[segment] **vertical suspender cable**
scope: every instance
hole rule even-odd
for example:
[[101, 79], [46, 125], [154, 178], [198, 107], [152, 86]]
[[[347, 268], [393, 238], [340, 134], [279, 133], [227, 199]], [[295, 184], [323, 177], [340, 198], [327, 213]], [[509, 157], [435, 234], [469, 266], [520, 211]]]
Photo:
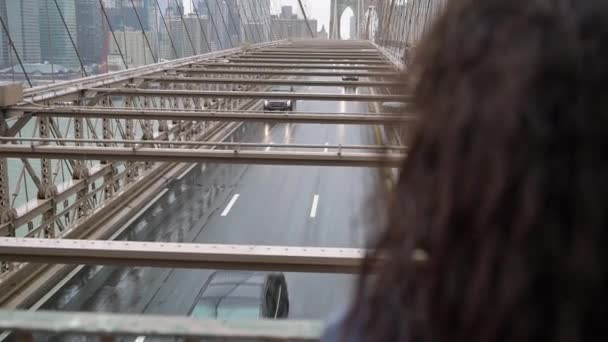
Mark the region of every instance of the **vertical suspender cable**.
[[307, 17], [307, 15], [302, 2], [301, 0], [298, 0], [299, 5], [304, 19], [305, 19], [307, 26], [311, 36], [311, 38], [315, 38], [316, 31], [314, 34], [310, 24], [310, 23]]
[[81, 57], [79, 53], [76, 45], [70, 32], [66, 22], [59, 5], [58, 6], [57, 0], [54, 0], [54, 2], [58, 11], [61, 20], [65, 28], [72, 45], [75, 52], [79, 61], [81, 68], [82, 71], [85, 77], [89, 76], [88, 75], [86, 71]]
[[195, 0], [191, 0], [192, 7], [195, 14], [198, 20], [201, 31], [202, 36], [204, 40], [208, 50], [210, 52], [212, 51], [210, 43], [206, 33], [202, 24], [202, 22], [194, 1]]
[[[232, 23], [232, 27], [237, 36], [238, 42], [239, 43], [241, 42], [240, 35], [240, 31], [236, 24], [234, 17], [233, 12], [231, 9], [230, 3], [228, 1], [227, 4], [227, 10], [229, 18], [229, 20], [228, 21]], [[235, 8], [238, 8], [238, 2], [237, 4], [236, 1], [233, 3], [235, 6]], [[229, 34], [230, 34], [229, 30], [228, 33]]]
[[139, 23], [142, 33], [146, 43], [154, 62], [157, 64], [158, 60], [154, 53], [151, 45], [145, 32], [142, 21], [134, 4], [133, 0], [130, 0], [131, 3], [137, 19]]
[[[222, 0], [222, 5], [219, 6], [218, 9], [225, 32], [228, 34], [228, 39], [231, 47], [234, 48], [234, 43], [230, 34], [227, 26], [224, 14], [222, 9], [223, 5], [225, 2]], [[217, 0], [216, 0], [216, 2], [217, 4]]]
[[33, 86], [28, 74], [24, 67], [24, 65], [17, 50], [15, 45], [14, 44], [7, 26], [4, 21], [4, 19], [0, 15], [0, 20], [2, 27], [4, 31], [7, 36], [9, 43], [12, 48], [21, 67], [27, 82], [28, 82], [29, 88]]
[[241, 13], [240, 6], [237, 6], [237, 17], [238, 15], [240, 25], [243, 27], [244, 36], [245, 41], [250, 42], [254, 41], [253, 40], [249, 35], [249, 32], [247, 31], [246, 24], [243, 20], [243, 18], [241, 15]]
[[165, 19], [159, 4], [158, 0], [155, 0], [155, 1], [161, 17], [161, 19], [166, 30], [170, 41], [171, 46], [175, 56], [175, 58], [178, 58], [179, 57], [174, 43], [168, 27]]
[[[209, 15], [209, 19], [210, 17], [214, 29], [216, 34], [216, 38], [220, 47], [220, 50], [224, 50], [225, 49], [222, 43], [216, 23], [213, 15], [212, 14], [211, 7], [210, 9], [209, 2], [211, 0], [205, 0], [205, 3], [208, 10]], [[215, 0], [216, 7], [220, 6], [219, 5], [217, 2], [217, 0]]]
[[[257, 32], [257, 39], [256, 37], [256, 33], [252, 32], [253, 42], [258, 42], [260, 37], [260, 33], [254, 20], [253, 15], [252, 9], [250, 1], [245, 0], [244, 12], [245, 12], [245, 19], [247, 23], [247, 26], [250, 27], [250, 31], [253, 31], [251, 28], [252, 25], [256, 28]], [[246, 5], [247, 7], [246, 9], [245, 7]]]
[[195, 48], [188, 28], [185, 22], [184, 16], [183, 14], [183, 10], [179, 5], [179, 3], [175, 0], [175, 3], [181, 18], [181, 20], [184, 26], [186, 34], [192, 48], [193, 54], [195, 55], [198, 53], [197, 52]]
[[103, 4], [103, 0], [99, 0], [100, 6], [103, 14], [108, 24], [111, 34], [116, 45], [122, 60], [126, 69], [128, 69], [129, 68], [119, 43], [116, 37], [115, 33], [108, 16], [104, 6]]
[[[258, 7], [257, 9], [254, 5], [255, 14], [261, 21], [260, 20], [261, 31], [260, 42], [264, 42], [270, 40], [270, 38], [267, 38], [264, 31], [264, 26], [266, 23], [266, 18], [268, 17], [269, 19], [269, 13], [263, 13], [264, 11], [260, 7], [258, 13]], [[266, 0], [262, 0], [258, 3], [260, 3]], [[270, 32], [270, 30], [267, 31]], [[257, 23], [256, 26], [257, 28]]]

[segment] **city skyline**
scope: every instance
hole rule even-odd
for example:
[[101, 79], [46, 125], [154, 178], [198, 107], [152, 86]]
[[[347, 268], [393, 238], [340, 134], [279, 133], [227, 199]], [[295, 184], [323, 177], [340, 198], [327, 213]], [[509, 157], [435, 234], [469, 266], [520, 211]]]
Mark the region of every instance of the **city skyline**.
[[[277, 0], [195, 0], [197, 12], [180, 8], [192, 0], [132, 0], [103, 0], [104, 8], [99, 7], [99, 0], [24, 0], [20, 1], [0, 0], [0, 13], [15, 44], [16, 49], [26, 70], [33, 75], [51, 75], [94, 74], [149, 64], [158, 61], [174, 59], [238, 46], [244, 43], [254, 43], [287, 38], [309, 38], [308, 25], [303, 19], [298, 6], [289, 1], [281, 1], [281, 5], [291, 6], [289, 17], [279, 17], [275, 7]], [[8, 42], [8, 36], [3, 29], [0, 51], [0, 69], [10, 73], [21, 72], [17, 56]], [[327, 33], [328, 26], [309, 16], [309, 24], [315, 32], [321, 31], [324, 26]]]

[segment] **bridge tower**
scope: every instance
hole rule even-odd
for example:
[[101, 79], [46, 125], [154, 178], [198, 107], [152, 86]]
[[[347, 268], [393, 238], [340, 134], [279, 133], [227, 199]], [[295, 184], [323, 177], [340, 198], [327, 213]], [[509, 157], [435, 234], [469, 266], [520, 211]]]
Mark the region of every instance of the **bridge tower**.
[[330, 32], [330, 39], [341, 39], [341, 28], [342, 24], [341, 21], [342, 15], [347, 8], [351, 8], [354, 14], [355, 25], [357, 34], [353, 39], [360, 39], [365, 23], [365, 17], [369, 0], [332, 0], [331, 3]]

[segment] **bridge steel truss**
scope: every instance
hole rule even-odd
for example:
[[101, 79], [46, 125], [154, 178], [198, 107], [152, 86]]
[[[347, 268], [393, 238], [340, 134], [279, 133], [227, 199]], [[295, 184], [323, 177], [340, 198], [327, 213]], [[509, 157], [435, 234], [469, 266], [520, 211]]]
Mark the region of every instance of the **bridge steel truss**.
[[[203, 267], [349, 273], [356, 272], [365, 251], [333, 248], [317, 249], [293, 249], [252, 246], [223, 246], [101, 241], [115, 239], [125, 228], [131, 217], [195, 162], [337, 166], [398, 167], [406, 155], [406, 149], [396, 137], [395, 128], [407, 126], [417, 121], [414, 114], [379, 113], [381, 102], [408, 102], [408, 97], [393, 94], [401, 85], [395, 77], [400, 71], [381, 47], [369, 42], [282, 41], [226, 50], [99, 76], [95, 76], [27, 90], [23, 102], [3, 110], [0, 143], [0, 302], [7, 309], [30, 308], [74, 269], [73, 264], [117, 264], [139, 266]], [[273, 122], [381, 125], [385, 146], [272, 145], [273, 151], [262, 149], [270, 145], [238, 143], [240, 135], [250, 122]], [[369, 102], [377, 113], [363, 114], [358, 113], [266, 112], [259, 107], [264, 99], [279, 99]], [[272, 85], [344, 86], [370, 89], [364, 94], [277, 93], [269, 91]], [[359, 81], [335, 81], [297, 80], [292, 77], [301, 75], [355, 76], [364, 77]], [[14, 320], [0, 328], [48, 331], [30, 326], [26, 329]], [[0, 322], [12, 313], [17, 320], [33, 313], [12, 312], [0, 312]], [[263, 337], [260, 331], [244, 329], [241, 338]], [[18, 171], [18, 177], [9, 179], [9, 169]], [[288, 332], [283, 331], [280, 337], [287, 337]]]

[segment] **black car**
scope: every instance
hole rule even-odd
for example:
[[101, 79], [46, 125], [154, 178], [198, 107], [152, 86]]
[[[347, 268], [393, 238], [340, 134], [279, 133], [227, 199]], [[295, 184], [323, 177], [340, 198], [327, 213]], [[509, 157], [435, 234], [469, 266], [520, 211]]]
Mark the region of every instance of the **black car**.
[[[287, 110], [292, 111], [294, 108], [294, 101], [290, 100], [274, 99], [269, 100], [264, 100], [264, 110]], [[294, 86], [277, 85], [272, 87], [271, 90], [273, 92], [280, 92], [285, 93], [294, 92]]]
[[278, 319], [287, 318], [289, 311], [289, 303], [287, 287], [285, 276], [281, 273], [245, 272], [217, 271], [211, 275], [201, 290], [189, 314], [191, 317], [205, 319], [237, 320], [270, 319]]

